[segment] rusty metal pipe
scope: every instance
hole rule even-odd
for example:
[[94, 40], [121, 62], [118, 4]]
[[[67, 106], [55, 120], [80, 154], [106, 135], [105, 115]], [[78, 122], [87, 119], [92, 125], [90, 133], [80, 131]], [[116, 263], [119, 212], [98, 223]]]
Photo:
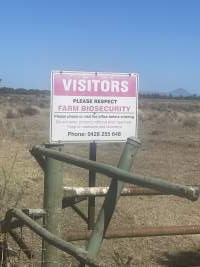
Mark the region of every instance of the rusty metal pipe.
[[20, 237], [18, 233], [13, 230], [10, 230], [9, 233], [13, 239], [18, 245], [27, 257], [29, 259], [30, 259], [34, 258], [34, 254], [32, 250], [28, 247], [22, 237]]
[[[107, 231], [104, 237], [106, 239], [126, 238], [147, 237], [160, 236], [189, 235], [200, 234], [200, 225], [190, 225], [188, 226], [174, 226], [144, 227], [135, 227], [123, 229], [117, 229], [113, 230], [113, 229]], [[67, 237], [67, 241], [69, 241], [88, 240], [90, 238], [91, 232], [92, 231], [77, 231], [74, 233], [68, 233]]]

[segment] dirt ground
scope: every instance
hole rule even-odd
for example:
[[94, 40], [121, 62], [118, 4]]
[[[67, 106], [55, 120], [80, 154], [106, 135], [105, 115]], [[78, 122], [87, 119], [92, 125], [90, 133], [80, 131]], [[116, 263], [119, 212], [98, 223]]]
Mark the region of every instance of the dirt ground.
[[[200, 184], [200, 102], [193, 101], [173, 100], [139, 99], [139, 126], [138, 137], [141, 142], [141, 146], [134, 160], [132, 173], [148, 177], [156, 177], [182, 184]], [[0, 214], [2, 219], [6, 210], [14, 206], [21, 208], [41, 208], [43, 197], [43, 173], [28, 150], [34, 145], [48, 142], [49, 112], [49, 97], [39, 96], [0, 96], [0, 171], [1, 185], [0, 197], [2, 205]], [[98, 258], [99, 262], [104, 266], [200, 266], [200, 235], [195, 235], [182, 236], [104, 240]], [[137, 197], [121, 197], [118, 204], [111, 223], [110, 228], [114, 229], [127, 228], [138, 226], [191, 225], [200, 223], [200, 201], [193, 202], [173, 196], [139, 196]], [[110, 144], [97, 144], [97, 160], [106, 163], [116, 166], [119, 160], [124, 144], [112, 143]], [[88, 173], [79, 168], [68, 166], [64, 178], [64, 185], [87, 185]], [[85, 223], [70, 209], [64, 211], [65, 223], [62, 228], [65, 237], [68, 231], [77, 231], [77, 228], [86, 229]], [[88, 158], [88, 144], [65, 145], [65, 151], [70, 153]], [[109, 178], [97, 175], [97, 185], [109, 185]], [[31, 106], [37, 111], [28, 116], [20, 109]], [[78, 266], [75, 261], [66, 255], [66, 266]], [[17, 266], [39, 266], [38, 263], [21, 262]], [[103, 199], [97, 199], [97, 213], [101, 206]], [[86, 206], [81, 203], [81, 208], [86, 212]]]

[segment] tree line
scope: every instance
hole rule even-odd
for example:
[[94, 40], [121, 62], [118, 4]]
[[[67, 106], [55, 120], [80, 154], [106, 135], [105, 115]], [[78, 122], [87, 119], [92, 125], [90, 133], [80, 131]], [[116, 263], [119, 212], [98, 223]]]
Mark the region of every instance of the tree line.
[[0, 87], [0, 94], [21, 94], [30, 95], [28, 94], [33, 95], [50, 95], [50, 91], [48, 90], [32, 89], [18, 88], [14, 89], [16, 88], [4, 87]]
[[[50, 95], [50, 90], [44, 89], [46, 90], [36, 89], [35, 89], [15, 88], [7, 87], [3, 86], [5, 87], [0, 87], [0, 95], [5, 94], [12, 94], [31, 95]], [[184, 96], [175, 96], [171, 94], [167, 94], [151, 93], [141, 93], [140, 91], [139, 96], [140, 98], [159, 99], [165, 99], [190, 100], [200, 100], [200, 95], [192, 94], [194, 95]], [[0, 81], [1, 83], [1, 78]]]
[[151, 93], [139, 93], [139, 97], [141, 98], [158, 99], [166, 99], [183, 100], [200, 100], [200, 95], [196, 95], [196, 94], [186, 96], [178, 95], [180, 96], [175, 96], [171, 94], [167, 94]]

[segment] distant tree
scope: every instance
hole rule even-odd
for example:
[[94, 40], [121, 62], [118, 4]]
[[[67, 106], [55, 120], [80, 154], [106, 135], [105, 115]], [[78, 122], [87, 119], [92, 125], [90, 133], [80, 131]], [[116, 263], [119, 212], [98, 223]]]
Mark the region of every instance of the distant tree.
[[2, 78], [0, 78], [0, 84], [2, 82]]

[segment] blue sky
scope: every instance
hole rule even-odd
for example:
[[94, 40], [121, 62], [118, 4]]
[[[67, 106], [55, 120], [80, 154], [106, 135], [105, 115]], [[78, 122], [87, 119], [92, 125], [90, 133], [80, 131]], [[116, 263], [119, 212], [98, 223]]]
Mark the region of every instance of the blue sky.
[[140, 89], [151, 91], [165, 91], [180, 88], [184, 88], [193, 93], [200, 93], [200, 0], [194, 0], [111, 0], [58, 0], [1, 0], [0, 29], [1, 34], [0, 53], [0, 76], [3, 80], [1, 86], [47, 89], [50, 87], [50, 70], [75, 70], [121, 72], [136, 72], [140, 74]]

